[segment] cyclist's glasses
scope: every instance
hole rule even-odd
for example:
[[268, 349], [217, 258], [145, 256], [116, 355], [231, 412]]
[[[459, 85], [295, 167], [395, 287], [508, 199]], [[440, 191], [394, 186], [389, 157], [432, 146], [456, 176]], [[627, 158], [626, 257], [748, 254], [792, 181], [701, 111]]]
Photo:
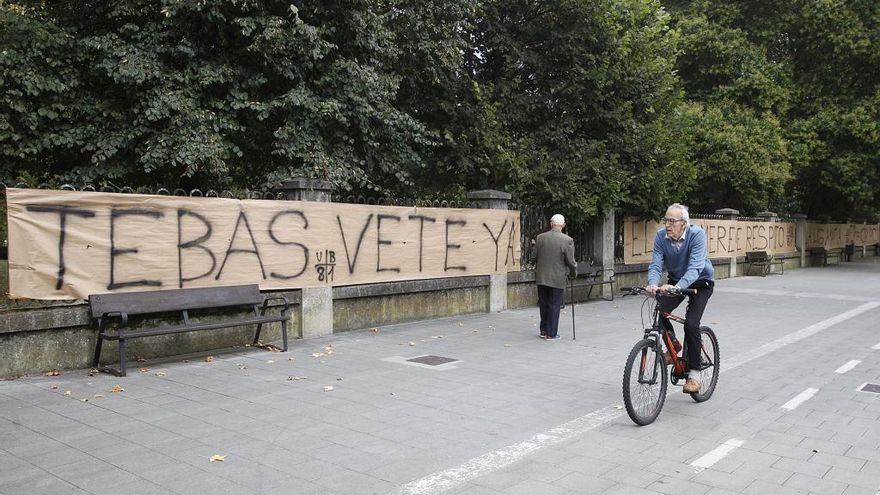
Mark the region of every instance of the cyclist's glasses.
[[660, 219], [660, 222], [664, 224], [674, 225], [676, 223], [680, 222], [684, 222], [684, 219], [679, 219], [664, 218]]

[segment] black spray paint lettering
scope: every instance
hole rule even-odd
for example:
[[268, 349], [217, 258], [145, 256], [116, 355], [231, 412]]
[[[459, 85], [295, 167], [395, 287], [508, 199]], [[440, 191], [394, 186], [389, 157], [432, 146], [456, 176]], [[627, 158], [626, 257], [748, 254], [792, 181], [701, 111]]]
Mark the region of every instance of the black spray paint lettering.
[[[495, 245], [495, 270], [497, 271], [498, 267], [499, 251], [499, 240], [507, 225], [507, 220], [505, 219], [504, 223], [499, 231], [497, 236], [493, 233], [490, 227], [484, 222], [482, 225], [487, 230]], [[506, 259], [505, 262], [506, 265]]]
[[345, 250], [346, 257], [350, 275], [354, 273], [354, 269], [362, 242], [366, 232], [372, 220], [373, 214], [371, 213], [367, 218], [363, 228], [360, 233], [354, 253], [354, 258], [351, 257], [347, 243], [345, 239], [345, 234], [341, 219], [341, 217], [337, 214], [337, 220], [342, 238], [343, 245]]
[[67, 216], [72, 215], [84, 218], [92, 218], [96, 216], [95, 211], [74, 208], [65, 206], [47, 206], [27, 205], [26, 208], [28, 212], [43, 213], [57, 213], [59, 217], [58, 266], [58, 273], [56, 279], [56, 290], [60, 290], [63, 285], [65, 270], [66, 270], [64, 258], [64, 246], [66, 234]]
[[[219, 280], [230, 254], [235, 253], [248, 253], [253, 254], [257, 257], [261, 270], [262, 277], [264, 280], [267, 278], [259, 250], [247, 217], [244, 211], [240, 211], [229, 245], [220, 268], [214, 280]], [[254, 249], [240, 249], [232, 247], [236, 239], [239, 227], [243, 222], [247, 230], [250, 241]]]
[[140, 251], [136, 248], [116, 248], [115, 233], [117, 219], [127, 216], [146, 216], [154, 219], [158, 219], [162, 217], [163, 213], [157, 210], [133, 208], [127, 209], [122, 209], [112, 208], [110, 218], [110, 278], [107, 287], [108, 290], [113, 290], [121, 288], [145, 286], [150, 287], [160, 287], [164, 284], [159, 280], [152, 280], [144, 279], [121, 282], [116, 282], [115, 267], [115, 261], [117, 256], [124, 254], [134, 254]]
[[411, 215], [408, 217], [411, 221], [417, 219], [420, 221], [419, 226], [419, 272], [422, 272], [423, 264], [423, 244], [424, 222], [427, 221], [434, 223], [437, 220], [435, 218], [429, 217], [422, 215]]
[[400, 273], [400, 267], [393, 267], [387, 268], [381, 267], [381, 263], [380, 259], [381, 255], [381, 245], [388, 245], [392, 244], [391, 241], [383, 240], [381, 234], [381, 225], [383, 220], [393, 220], [399, 223], [401, 219], [399, 216], [393, 215], [377, 214], [377, 254], [376, 271], [379, 272], [390, 271]]
[[461, 220], [451, 220], [447, 219], [445, 232], [446, 238], [444, 268], [445, 271], [454, 270], [466, 271], [466, 266], [449, 266], [449, 253], [450, 249], [460, 249], [460, 244], [450, 244], [449, 240], [450, 226], [465, 226], [467, 221]]
[[[216, 258], [212, 251], [206, 247], [201, 245], [211, 237], [213, 229], [211, 224], [205, 217], [198, 213], [183, 209], [178, 209], [178, 261], [179, 287], [183, 289], [184, 283], [209, 276], [213, 271], [216, 266]], [[202, 274], [194, 277], [183, 277], [183, 250], [192, 248], [197, 248], [202, 250], [210, 256], [211, 262], [211, 268]], [[201, 221], [205, 227], [205, 233], [196, 239], [183, 242], [183, 231], [182, 224], [184, 216], [191, 216]]]
[[505, 261], [505, 266], [512, 262], [512, 266], [516, 266], [517, 261], [517, 257], [515, 255], [515, 243], [518, 243], [518, 236], [517, 232], [518, 228], [517, 222], [511, 221], [511, 228], [508, 235], [508, 244]]
[[280, 212], [273, 216], [268, 228], [271, 239], [276, 243], [280, 245], [292, 245], [297, 246], [302, 250], [304, 259], [302, 268], [296, 274], [290, 275], [285, 275], [279, 274], [274, 271], [270, 273], [270, 278], [286, 280], [296, 278], [303, 274], [307, 268], [309, 260], [309, 250], [307, 246], [301, 243], [293, 241], [282, 241], [278, 239], [273, 228], [276, 221], [284, 215], [297, 215], [302, 219], [303, 225], [303, 230], [308, 230], [308, 220], [302, 211], [298, 210], [286, 210]]

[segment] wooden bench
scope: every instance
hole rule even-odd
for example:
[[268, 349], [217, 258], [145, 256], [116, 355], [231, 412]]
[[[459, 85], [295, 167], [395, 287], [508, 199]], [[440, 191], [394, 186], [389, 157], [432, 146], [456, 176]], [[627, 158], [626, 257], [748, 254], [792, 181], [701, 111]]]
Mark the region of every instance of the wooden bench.
[[822, 247], [818, 247], [809, 249], [811, 257], [817, 258], [821, 258], [823, 266], [827, 266], [829, 258], [835, 258], [839, 264], [841, 260], [842, 250], [840, 249], [833, 249], [829, 250]]
[[[265, 297], [261, 295], [258, 284], [248, 285], [119, 293], [89, 295], [90, 312], [98, 327], [98, 336], [93, 363], [96, 368], [120, 376], [126, 376], [126, 340], [135, 338], [173, 334], [193, 331], [217, 329], [245, 325], [257, 325], [254, 344], [258, 342], [263, 324], [277, 322], [281, 323], [284, 352], [288, 347], [287, 327], [289, 318], [289, 301], [284, 297]], [[190, 320], [190, 311], [219, 310], [232, 308], [247, 308], [253, 313], [204, 322], [194, 322]], [[117, 340], [119, 344], [119, 370], [99, 366], [103, 340]], [[130, 316], [159, 317], [165, 319], [172, 313], [178, 317], [177, 323], [153, 328], [133, 328], [128, 325]], [[281, 301], [280, 313], [267, 314], [269, 301]]]
[[[770, 273], [784, 274], [784, 261], [776, 259], [771, 255], [765, 251], [750, 251], [746, 253], [746, 275], [750, 274], [753, 267], [759, 268], [763, 277]], [[772, 265], [776, 265], [780, 266], [780, 272], [771, 272]]]
[[613, 269], [592, 269], [588, 263], [578, 262], [578, 276], [572, 282], [572, 289], [584, 287], [588, 287], [587, 295], [585, 300], [589, 300], [591, 296], [593, 288], [597, 286], [609, 285], [609, 291], [611, 296], [610, 300], [614, 301], [614, 285], [616, 282], [614, 278], [615, 273]]

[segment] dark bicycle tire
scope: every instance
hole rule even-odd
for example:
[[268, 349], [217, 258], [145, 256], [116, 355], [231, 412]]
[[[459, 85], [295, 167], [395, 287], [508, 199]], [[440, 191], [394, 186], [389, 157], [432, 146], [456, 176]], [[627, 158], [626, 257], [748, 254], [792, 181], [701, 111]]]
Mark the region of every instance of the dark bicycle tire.
[[[627, 413], [633, 422], [640, 426], [648, 425], [656, 419], [663, 407], [667, 393], [668, 377], [664, 356], [654, 341], [650, 339], [643, 339], [634, 345], [628, 356], [623, 375], [623, 397]], [[645, 361], [645, 369], [655, 378], [654, 383], [639, 383], [639, 377], [643, 356]]]
[[701, 384], [700, 391], [690, 394], [693, 400], [697, 402], [703, 402], [709, 399], [712, 395], [716, 387], [719, 375], [720, 365], [720, 352], [717, 338], [713, 330], [705, 326], [700, 327], [701, 337], [701, 367], [699, 380]]

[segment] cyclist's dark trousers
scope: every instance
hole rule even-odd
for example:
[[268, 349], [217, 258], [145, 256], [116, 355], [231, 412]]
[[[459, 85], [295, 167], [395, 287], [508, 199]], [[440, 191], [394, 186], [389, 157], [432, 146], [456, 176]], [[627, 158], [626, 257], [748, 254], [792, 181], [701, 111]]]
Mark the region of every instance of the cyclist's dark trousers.
[[[697, 294], [692, 296], [687, 296], [689, 300], [684, 325], [688, 365], [689, 369], [698, 370], [700, 366], [700, 352], [701, 348], [700, 323], [708, 301], [713, 292], [713, 287], [706, 287], [704, 282], [699, 281], [694, 283], [691, 288], [700, 283]], [[668, 297], [659, 298], [660, 311], [670, 312], [679, 306], [686, 296]], [[661, 316], [661, 322], [667, 330], [674, 333], [671, 323], [665, 318]]]
[[557, 335], [560, 310], [563, 300], [564, 289], [541, 285], [537, 285], [540, 314], [540, 332], [550, 337], [554, 337]]

